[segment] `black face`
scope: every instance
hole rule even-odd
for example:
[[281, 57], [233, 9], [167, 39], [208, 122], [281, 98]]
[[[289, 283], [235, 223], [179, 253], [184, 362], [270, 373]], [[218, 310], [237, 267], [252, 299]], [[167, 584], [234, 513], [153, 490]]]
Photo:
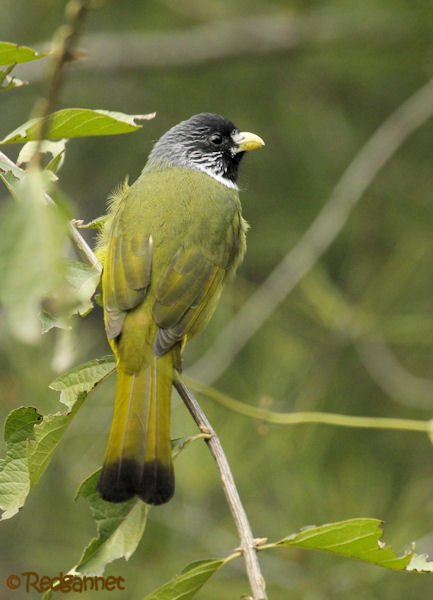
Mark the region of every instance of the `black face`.
[[168, 164], [176, 166], [200, 169], [228, 181], [235, 183], [237, 178], [239, 163], [244, 153], [239, 148], [234, 138], [239, 132], [234, 124], [221, 116], [211, 113], [200, 113], [178, 124], [161, 137], [155, 145], [149, 158], [147, 168], [154, 168], [155, 165]]
[[232, 136], [238, 132], [237, 127], [230, 121], [218, 115], [210, 113], [202, 113], [192, 117], [183, 124], [187, 126], [191, 133], [191, 138], [198, 142], [204, 152], [218, 152], [222, 150], [229, 150], [234, 144]]
[[188, 157], [192, 162], [196, 162], [202, 166], [231, 181], [236, 182], [239, 163], [244, 153], [240, 152], [233, 138], [240, 130], [230, 121], [218, 115], [211, 113], [202, 113], [192, 117], [182, 125], [188, 126], [188, 135], [186, 141], [188, 140]]

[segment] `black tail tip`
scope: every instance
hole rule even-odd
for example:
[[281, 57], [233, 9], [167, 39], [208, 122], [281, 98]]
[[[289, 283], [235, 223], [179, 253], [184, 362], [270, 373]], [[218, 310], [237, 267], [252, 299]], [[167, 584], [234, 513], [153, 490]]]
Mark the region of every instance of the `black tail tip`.
[[174, 473], [172, 464], [164, 464], [157, 460], [141, 464], [133, 460], [124, 460], [117, 462], [104, 464], [97, 486], [98, 491], [103, 499], [109, 502], [117, 503], [124, 502], [136, 495], [142, 499], [146, 504], [159, 505], [168, 502], [174, 494]]
[[163, 504], [169, 501], [173, 496], [175, 487], [174, 476], [174, 472], [172, 464], [165, 464], [155, 460], [153, 461], [144, 463], [142, 471], [142, 475], [140, 485], [140, 490], [136, 493], [142, 500], [148, 504], [155, 505]]
[[104, 500], [116, 503], [124, 502], [136, 495], [136, 487], [141, 478], [141, 465], [132, 460], [124, 460], [120, 462], [110, 463], [105, 463], [102, 469], [97, 486], [97, 489]]

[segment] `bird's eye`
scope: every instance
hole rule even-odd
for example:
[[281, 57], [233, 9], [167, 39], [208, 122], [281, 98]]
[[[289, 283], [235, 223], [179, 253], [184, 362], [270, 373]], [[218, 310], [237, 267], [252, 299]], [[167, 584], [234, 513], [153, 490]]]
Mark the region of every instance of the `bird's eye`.
[[220, 146], [223, 142], [223, 136], [219, 133], [213, 133], [209, 138], [210, 143], [215, 146]]

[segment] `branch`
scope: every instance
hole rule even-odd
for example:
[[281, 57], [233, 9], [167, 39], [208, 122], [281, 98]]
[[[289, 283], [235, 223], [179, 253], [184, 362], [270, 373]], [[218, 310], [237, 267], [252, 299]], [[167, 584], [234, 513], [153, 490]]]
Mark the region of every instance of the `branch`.
[[74, 48], [84, 21], [85, 16], [89, 6], [89, 0], [70, 0], [66, 7], [65, 12], [69, 21], [67, 25], [62, 25], [57, 31], [54, 36], [54, 48], [51, 52], [51, 62], [48, 77], [48, 91], [46, 96], [38, 101], [35, 110], [35, 117], [41, 118], [38, 136], [38, 140], [35, 151], [29, 164], [32, 167], [40, 167], [41, 163], [41, 145], [49, 130], [50, 120], [50, 114], [54, 111], [59, 98], [60, 92], [64, 79], [64, 68], [65, 64], [73, 59], [74, 53]]
[[224, 492], [239, 534], [248, 577], [254, 600], [267, 600], [267, 595], [265, 589], [265, 581], [261, 571], [257, 555], [256, 545], [246, 513], [241, 501], [226, 457], [219, 439], [196, 399], [177, 375], [174, 381], [174, 386], [184, 402], [201, 431], [210, 435], [206, 442], [219, 470]]
[[[66, 7], [65, 12], [69, 20], [68, 25], [60, 27], [54, 37], [57, 41], [52, 56], [52, 62], [49, 74], [49, 82], [47, 96], [38, 101], [34, 110], [35, 116], [41, 118], [41, 122], [38, 140], [34, 153], [29, 163], [30, 167], [40, 167], [41, 159], [41, 145], [49, 129], [49, 116], [54, 110], [57, 103], [64, 78], [64, 65], [72, 60], [74, 52], [74, 47], [78, 38], [87, 11], [92, 4], [92, 0], [70, 0]], [[80, 254], [96, 271], [101, 272], [102, 268], [97, 258], [85, 240], [79, 232], [73, 220], [69, 223], [69, 236]], [[3, 162], [9, 164], [12, 172], [16, 175], [20, 173], [24, 177], [25, 171], [13, 163], [7, 156], [0, 152]], [[47, 193], [46, 198], [48, 203], [55, 204], [54, 200]]]
[[79, 253], [85, 261], [93, 267], [100, 273], [102, 273], [102, 268], [101, 264], [93, 251], [82, 236], [77, 229], [75, 225], [74, 220], [71, 220], [69, 226], [69, 236], [72, 241], [75, 245]]
[[[212, 63], [244, 56], [258, 56], [279, 53], [287, 53], [316, 44], [327, 44], [342, 40], [377, 46], [402, 43], [407, 39], [408, 32], [406, 22], [399, 16], [392, 17], [379, 10], [371, 11], [367, 20], [352, 11], [319, 9], [306, 15], [288, 14], [280, 11], [276, 14], [265, 13], [259, 16], [224, 19], [216, 19], [211, 22], [179, 30], [160, 31], [93, 32], [82, 37], [83, 59], [75, 62], [74, 67], [81, 70], [118, 71], [187, 67]], [[42, 77], [41, 65], [37, 63], [18, 65], [17, 71], [21, 77], [34, 81]], [[47, 42], [35, 45], [42, 50], [47, 48]]]
[[333, 242], [346, 223], [350, 214], [378, 173], [412, 133], [433, 116], [433, 80], [431, 80], [406, 101], [383, 122], [351, 162], [336, 185], [328, 201], [298, 243], [275, 268], [234, 317], [225, 327], [205, 355], [193, 365], [189, 372], [203, 381], [212, 383], [231, 365], [237, 355], [299, 282], [311, 269]]

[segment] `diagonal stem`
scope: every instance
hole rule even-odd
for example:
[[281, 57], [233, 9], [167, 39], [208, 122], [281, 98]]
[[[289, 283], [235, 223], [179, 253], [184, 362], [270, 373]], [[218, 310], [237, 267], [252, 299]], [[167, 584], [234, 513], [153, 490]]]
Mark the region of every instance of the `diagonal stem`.
[[267, 600], [267, 595], [265, 589], [265, 581], [263, 577], [257, 555], [257, 547], [245, 510], [243, 506], [228, 462], [218, 436], [194, 396], [177, 375], [174, 381], [174, 386], [184, 402], [201, 431], [208, 433], [210, 437], [205, 440], [216, 463], [221, 478], [223, 489], [239, 535], [249, 581], [254, 600]]
[[395, 110], [378, 128], [354, 158], [337, 183], [328, 200], [298, 243], [294, 246], [220, 333], [209, 350], [194, 365], [188, 372], [193, 376], [199, 376], [200, 380], [210, 384], [216, 380], [233, 362], [242, 349], [300, 281], [313, 267], [333, 242], [346, 223], [352, 211], [361, 200], [365, 192], [380, 171], [409, 137], [433, 115], [433, 79], [431, 79]]

